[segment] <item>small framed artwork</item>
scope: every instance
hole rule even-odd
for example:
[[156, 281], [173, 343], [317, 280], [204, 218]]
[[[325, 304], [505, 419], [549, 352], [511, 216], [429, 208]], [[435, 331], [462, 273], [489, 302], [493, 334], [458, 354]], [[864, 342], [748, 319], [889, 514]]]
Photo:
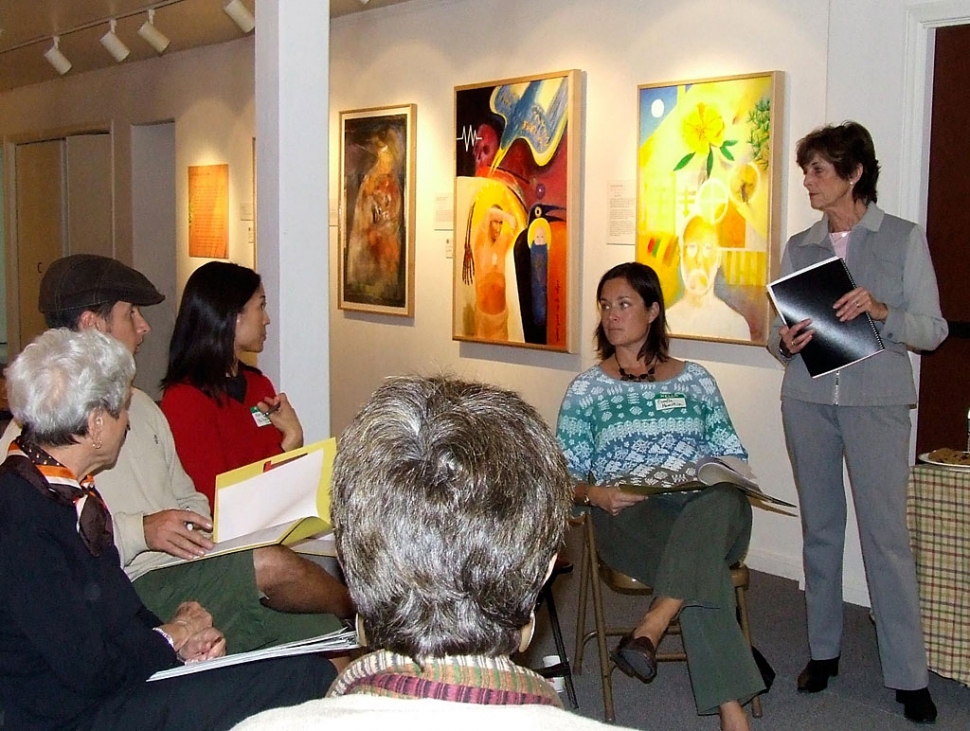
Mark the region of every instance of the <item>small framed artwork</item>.
[[416, 104], [345, 111], [340, 113], [340, 175], [338, 285], [338, 306], [342, 309], [411, 317], [414, 313], [414, 219], [415, 205], [414, 184]]
[[636, 259], [656, 269], [662, 284], [670, 334], [675, 337], [765, 345], [770, 321], [770, 306], [765, 287], [777, 270], [780, 193], [780, 145], [775, 133], [781, 129], [782, 72], [772, 72], [640, 86], [638, 104]]
[[228, 259], [229, 224], [228, 211], [229, 164], [188, 166], [189, 228], [189, 257]]
[[461, 86], [455, 88], [455, 247], [453, 281], [453, 339], [567, 352], [576, 351], [578, 237], [580, 232], [579, 175], [581, 156], [581, 71], [568, 71]]

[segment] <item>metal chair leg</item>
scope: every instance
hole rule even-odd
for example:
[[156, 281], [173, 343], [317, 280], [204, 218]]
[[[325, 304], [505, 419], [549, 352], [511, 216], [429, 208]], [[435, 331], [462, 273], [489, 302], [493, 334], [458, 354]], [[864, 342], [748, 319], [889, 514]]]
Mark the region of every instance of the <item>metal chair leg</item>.
[[568, 698], [572, 708], [579, 708], [572, 677], [572, 673], [563, 638], [553, 595], [552, 586], [548, 584], [545, 598], [555, 645], [560, 659], [560, 671], [565, 683]]
[[611, 678], [612, 666], [607, 652], [605, 619], [595, 541], [591, 518], [587, 516], [586, 527], [595, 624], [600, 664], [605, 719], [606, 723], [615, 723], [615, 713]]
[[[583, 668], [583, 659], [585, 645], [588, 640], [586, 636], [586, 619], [588, 596], [588, 589], [590, 578], [589, 564], [590, 558], [586, 540], [584, 536], [580, 565], [580, 588], [576, 635], [576, 647], [574, 655], [573, 671], [577, 674], [582, 674]], [[584, 516], [583, 527], [585, 533], [585, 521], [590, 519], [588, 513]]]

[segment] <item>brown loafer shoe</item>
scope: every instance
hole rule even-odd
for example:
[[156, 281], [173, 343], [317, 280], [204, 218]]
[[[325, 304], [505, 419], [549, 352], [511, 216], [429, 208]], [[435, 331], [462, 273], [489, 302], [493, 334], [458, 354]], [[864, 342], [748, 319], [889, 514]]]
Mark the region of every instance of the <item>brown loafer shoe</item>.
[[649, 682], [656, 676], [657, 670], [656, 649], [650, 639], [646, 637], [634, 637], [629, 634], [621, 638], [615, 650], [610, 653], [611, 658], [621, 671], [644, 682]]

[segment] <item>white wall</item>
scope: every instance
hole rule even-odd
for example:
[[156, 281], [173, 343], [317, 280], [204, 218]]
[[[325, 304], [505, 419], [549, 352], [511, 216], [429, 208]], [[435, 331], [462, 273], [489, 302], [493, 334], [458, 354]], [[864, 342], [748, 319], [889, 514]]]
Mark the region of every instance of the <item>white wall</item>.
[[[970, 3], [891, 0], [750, 0], [728, 3], [700, 0], [671, 3], [660, 0], [531, 0], [528, 4], [489, 0], [414, 0], [406, 4], [337, 19], [331, 31], [331, 190], [338, 193], [339, 110], [411, 102], [417, 103], [416, 313], [413, 322], [331, 310], [332, 421], [335, 430], [340, 430], [383, 377], [390, 373], [447, 371], [486, 380], [520, 391], [553, 424], [564, 388], [573, 376], [596, 361], [589, 337], [597, 321], [592, 297], [599, 275], [613, 264], [633, 258], [633, 247], [605, 246], [607, 181], [635, 179], [636, 93], [637, 84], [779, 69], [785, 72], [784, 118], [774, 140], [785, 148], [781, 241], [815, 221], [790, 152], [798, 138], [820, 124], [854, 118], [871, 129], [883, 167], [879, 201], [886, 209], [919, 218], [920, 210], [899, 211], [901, 198], [920, 184], [921, 158], [903, 147], [922, 131], [904, 134], [904, 78], [918, 63], [906, 34], [908, 12], [917, 5], [921, 15], [955, 16]], [[445, 233], [432, 229], [433, 197], [452, 189], [453, 86], [578, 67], [585, 72], [585, 142], [581, 268], [581, 352], [575, 356], [450, 341], [451, 260], [445, 257]], [[702, 362], [716, 375], [755, 470], [766, 487], [783, 498], [794, 499], [795, 490], [782, 434], [778, 395], [783, 370], [761, 348], [675, 339], [674, 355]], [[749, 564], [774, 573], [801, 579], [801, 540], [797, 519], [757, 510]], [[846, 551], [845, 592], [848, 601], [869, 603], [856, 530], [850, 525]], [[337, 229], [331, 228], [331, 288], [335, 290]]]
[[[331, 37], [331, 150], [339, 150], [338, 110], [413, 102], [417, 104], [416, 314], [412, 322], [332, 310], [333, 429], [340, 430], [383, 377], [390, 373], [447, 371], [485, 380], [519, 391], [553, 424], [568, 381], [596, 361], [590, 337], [596, 324], [595, 286], [603, 270], [634, 257], [633, 246], [606, 246], [608, 180], [634, 180], [638, 84], [780, 69], [785, 72], [784, 116], [774, 140], [788, 149], [794, 139], [825, 121], [828, 8], [826, 1], [662, 2], [533, 0], [529, 3], [415, 0], [404, 5], [345, 17], [333, 22]], [[570, 68], [585, 71], [585, 115], [580, 300], [581, 351], [576, 356], [451, 341], [451, 260], [445, 257], [445, 232], [433, 231], [433, 196], [451, 190], [453, 175], [453, 86]], [[703, 362], [718, 380], [754, 468], [764, 484], [781, 497], [794, 499], [795, 491], [782, 437], [778, 395], [783, 370], [762, 347], [674, 340], [674, 355]], [[801, 576], [798, 519], [757, 511], [750, 565], [790, 577]], [[797, 231], [815, 219], [801, 190], [800, 179], [785, 155], [782, 230]], [[337, 154], [331, 156], [332, 191], [339, 190]], [[331, 269], [335, 273], [337, 230], [332, 228]]]
[[[341, 18], [332, 23], [330, 97], [331, 196], [337, 195], [338, 110], [410, 102], [418, 105], [416, 314], [413, 320], [341, 312], [331, 305], [332, 426], [338, 432], [385, 375], [397, 373], [447, 371], [484, 379], [521, 391], [552, 422], [568, 380], [595, 361], [589, 337], [596, 321], [592, 293], [601, 271], [634, 255], [631, 247], [604, 246], [607, 180], [635, 178], [636, 86], [642, 83], [777, 69], [785, 72], [785, 117], [775, 140], [785, 148], [782, 239], [813, 222], [790, 152], [796, 139], [818, 124], [855, 117], [872, 131], [883, 167], [879, 202], [888, 210], [918, 218], [924, 142], [921, 121], [908, 106], [925, 102], [912, 70], [923, 68], [907, 32], [913, 16], [947, 18], [970, 14], [970, 0], [907, 3], [903, 0], [688, 0], [674, 4], [658, 0], [530, 0], [413, 0], [408, 3]], [[433, 196], [451, 190], [454, 85], [577, 67], [586, 73], [583, 245], [580, 280], [582, 351], [574, 356], [450, 341], [451, 260], [445, 258], [445, 233], [432, 230]], [[178, 197], [178, 252], [186, 251], [185, 166], [208, 161], [230, 162], [233, 258], [246, 263], [245, 236], [235, 211], [252, 193], [249, 175], [253, 121], [253, 43], [245, 40], [54, 81], [0, 95], [0, 135], [11, 135], [112, 120], [115, 126], [117, 256], [131, 261], [130, 142], [116, 134], [125, 124], [175, 120]], [[796, 495], [781, 433], [778, 397], [782, 369], [759, 347], [675, 340], [674, 354], [705, 363], [718, 379], [754, 467], [766, 486], [783, 498]], [[757, 511], [750, 565], [788, 576], [801, 576], [798, 521]], [[847, 549], [846, 598], [867, 602], [856, 538]], [[306, 288], [323, 274], [285, 261], [280, 266], [280, 282]], [[179, 254], [179, 285], [198, 262]], [[300, 340], [287, 338], [282, 350], [300, 349]], [[335, 249], [331, 246], [331, 271], [335, 271]]]
[[164, 302], [143, 309], [143, 314], [151, 325], [151, 332], [142, 345], [136, 359], [138, 368], [134, 384], [156, 400], [161, 398], [160, 382], [166, 371], [168, 346], [173, 331], [178, 302], [176, 289], [177, 271], [174, 243], [176, 238], [175, 124], [170, 122], [131, 127], [133, 241], [137, 242], [134, 248], [132, 266], [150, 279], [165, 296]]

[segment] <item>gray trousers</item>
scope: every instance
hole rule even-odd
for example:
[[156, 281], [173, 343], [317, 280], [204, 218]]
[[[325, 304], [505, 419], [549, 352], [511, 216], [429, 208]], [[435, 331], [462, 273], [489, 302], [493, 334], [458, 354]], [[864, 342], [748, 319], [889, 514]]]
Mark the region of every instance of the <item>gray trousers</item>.
[[921, 627], [917, 581], [906, 521], [906, 496], [908, 476], [909, 409], [906, 405], [853, 407], [817, 404], [786, 398], [782, 402], [783, 423], [799, 495], [804, 542], [803, 553], [810, 654], [813, 659], [830, 659], [840, 654], [843, 619], [842, 579], [844, 538], [847, 517], [842, 462], [844, 453], [850, 481], [875, 624], [885, 686], [905, 690], [922, 688], [928, 685], [927, 661]]
[[751, 508], [746, 497], [734, 487], [718, 485], [693, 494], [677, 493], [652, 497], [625, 510], [614, 517], [599, 509], [592, 510], [599, 554], [608, 565], [653, 587], [655, 595], [683, 599], [679, 618], [696, 707], [699, 714], [717, 713], [720, 704], [733, 700], [745, 703], [764, 689], [764, 684], [737, 620], [735, 595], [730, 576], [730, 566], [740, 560], [747, 550], [751, 529]]

